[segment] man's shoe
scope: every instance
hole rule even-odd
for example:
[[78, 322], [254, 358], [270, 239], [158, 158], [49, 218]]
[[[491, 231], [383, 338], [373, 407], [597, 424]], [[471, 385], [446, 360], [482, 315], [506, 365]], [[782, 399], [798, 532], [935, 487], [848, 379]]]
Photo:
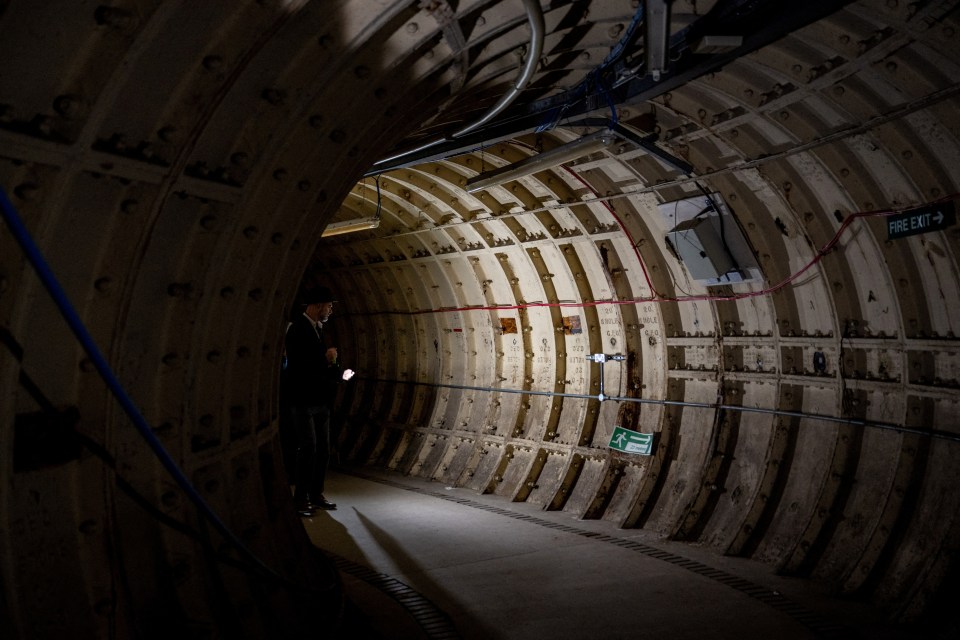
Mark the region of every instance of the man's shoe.
[[317, 500], [312, 502], [311, 506], [315, 508], [327, 510], [332, 510], [336, 509], [336, 504], [328, 501], [322, 496]]
[[314, 515], [315, 511], [314, 505], [310, 504], [309, 500], [295, 500], [295, 508], [299, 514], [304, 517], [309, 517]]

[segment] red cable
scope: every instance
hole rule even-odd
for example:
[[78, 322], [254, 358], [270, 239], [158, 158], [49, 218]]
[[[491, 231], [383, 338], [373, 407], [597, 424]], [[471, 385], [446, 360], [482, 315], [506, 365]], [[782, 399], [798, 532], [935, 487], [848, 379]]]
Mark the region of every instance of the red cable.
[[[723, 296], [706, 294], [677, 297], [660, 295], [653, 285], [636, 243], [617, 214], [606, 200], [602, 199], [593, 187], [568, 167], [562, 167], [572, 176], [593, 193], [616, 221], [621, 231], [631, 243], [649, 290], [655, 294], [654, 297], [625, 300], [595, 301], [586, 301], [578, 303], [526, 303], [513, 305], [446, 308], [407, 312], [386, 312], [410, 315], [466, 311], [484, 311], [515, 310], [540, 307], [585, 307], [607, 305], [622, 305], [646, 303], [716, 301], [732, 301], [772, 294], [780, 290], [801, 276], [816, 264], [835, 247], [843, 233], [855, 219], [866, 217], [885, 217], [903, 212], [910, 209], [891, 209], [852, 213], [846, 217], [831, 240], [819, 250], [814, 258], [803, 267], [780, 282], [766, 289]], [[921, 205], [910, 206], [913, 209], [945, 202], [960, 196], [958, 192]], [[533, 150], [533, 146], [523, 143], [516, 143]]]
[[[797, 279], [814, 266], [828, 253], [834, 248], [847, 228], [858, 218], [873, 217], [885, 217], [898, 214], [909, 209], [887, 209], [853, 213], [846, 217], [831, 240], [820, 249], [814, 258], [798, 271], [773, 286], [761, 290], [741, 293], [726, 296], [710, 295], [701, 295], [678, 297], [657, 296], [649, 298], [622, 300], [544, 303], [527, 303], [511, 305], [459, 307], [406, 312], [394, 312], [408, 315], [468, 311], [497, 311], [544, 307], [574, 308], [607, 305], [623, 305], [647, 303], [713, 301], [732, 301], [772, 294], [778, 291]], [[651, 282], [636, 245], [615, 212], [604, 202], [611, 214], [616, 219], [622, 230], [633, 246], [651, 291], [656, 292]], [[923, 205], [910, 206], [911, 209], [932, 205], [956, 198], [960, 193], [955, 193]]]
[[[621, 231], [629, 241], [634, 251], [641, 268], [649, 290], [658, 296], [659, 294], [653, 285], [638, 248], [637, 244], [633, 239], [626, 227], [615, 211], [606, 200], [600, 200], [600, 202], [608, 211], [617, 223]], [[580, 182], [584, 186], [594, 194], [594, 196], [599, 198], [599, 195], [593, 187], [579, 176], [578, 174], [567, 167], [562, 167], [570, 174]]]

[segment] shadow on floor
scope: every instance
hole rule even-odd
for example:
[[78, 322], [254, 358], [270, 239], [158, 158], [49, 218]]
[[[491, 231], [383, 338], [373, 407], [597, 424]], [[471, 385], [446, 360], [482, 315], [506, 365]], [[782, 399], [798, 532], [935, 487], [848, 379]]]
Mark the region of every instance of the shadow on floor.
[[[328, 512], [319, 512], [305, 522], [316, 546], [331, 557], [339, 568], [347, 602], [337, 638], [368, 638], [372, 640], [428, 640], [432, 638], [459, 638], [449, 616], [428, 598], [399, 580], [373, 570], [366, 556], [346, 527]], [[366, 535], [373, 539], [404, 573], [423, 576], [418, 564], [402, 548], [396, 540], [354, 508], [354, 516], [366, 530]], [[432, 582], [426, 587], [436, 594], [440, 589]]]

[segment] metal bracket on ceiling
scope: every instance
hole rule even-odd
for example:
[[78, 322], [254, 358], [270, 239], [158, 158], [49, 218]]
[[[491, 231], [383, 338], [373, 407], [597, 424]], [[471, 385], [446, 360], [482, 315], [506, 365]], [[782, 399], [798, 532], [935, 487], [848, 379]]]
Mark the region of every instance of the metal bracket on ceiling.
[[451, 84], [451, 94], [459, 91], [465, 83], [469, 66], [469, 58], [465, 36], [453, 9], [447, 0], [420, 0], [419, 6], [434, 18], [440, 28], [449, 47], [458, 60], [453, 66], [457, 69], [457, 76]]

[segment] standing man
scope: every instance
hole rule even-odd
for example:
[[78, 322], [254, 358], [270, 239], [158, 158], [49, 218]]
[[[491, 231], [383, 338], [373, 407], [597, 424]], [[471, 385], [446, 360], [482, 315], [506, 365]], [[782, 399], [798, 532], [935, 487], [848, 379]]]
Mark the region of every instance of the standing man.
[[330, 417], [338, 383], [342, 380], [348, 380], [354, 375], [352, 370], [341, 371], [336, 347], [327, 346], [323, 333], [323, 325], [331, 316], [335, 300], [328, 287], [318, 287], [306, 292], [303, 299], [304, 313], [294, 319], [286, 334], [287, 377], [290, 404], [293, 412], [296, 446], [294, 479], [295, 485], [294, 501], [299, 514], [310, 517], [317, 509], [335, 509], [336, 505], [326, 500], [323, 494], [325, 477], [330, 455]]

